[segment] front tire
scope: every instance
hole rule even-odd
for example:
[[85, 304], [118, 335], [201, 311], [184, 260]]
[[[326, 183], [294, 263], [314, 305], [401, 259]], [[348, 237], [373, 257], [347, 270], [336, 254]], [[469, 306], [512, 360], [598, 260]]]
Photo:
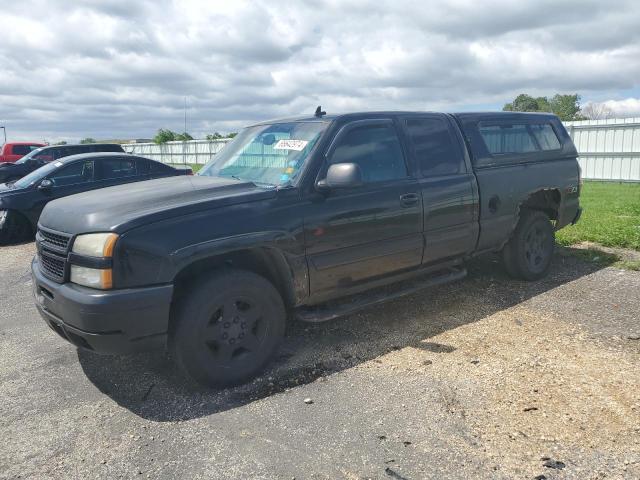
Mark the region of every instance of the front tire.
[[251, 272], [239, 270], [222, 270], [201, 281], [191, 293], [182, 299], [177, 308], [171, 341], [175, 358], [181, 369], [197, 382], [210, 387], [232, 385], [241, 383], [256, 375], [268, 362], [276, 350], [285, 333], [286, 313], [281, 296], [274, 286], [264, 278]]
[[547, 215], [539, 211], [523, 209], [517, 226], [512, 236], [503, 250], [503, 261], [508, 274], [514, 278], [531, 281], [539, 279], [547, 275], [551, 262], [555, 245], [554, 229]]

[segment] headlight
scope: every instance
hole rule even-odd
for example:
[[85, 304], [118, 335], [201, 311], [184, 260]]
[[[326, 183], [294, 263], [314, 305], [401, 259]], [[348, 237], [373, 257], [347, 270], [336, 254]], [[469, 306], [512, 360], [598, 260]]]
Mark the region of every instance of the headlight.
[[71, 265], [70, 276], [70, 281], [76, 284], [92, 288], [107, 290], [112, 288], [113, 284], [112, 279], [112, 269], [96, 269], [78, 266], [76, 265]]
[[113, 255], [113, 251], [118, 235], [113, 233], [97, 233], [91, 234], [80, 235], [75, 239], [72, 250], [75, 254], [96, 257], [110, 257]]
[[[72, 252], [77, 255], [102, 258], [112, 258], [118, 235], [113, 233], [96, 233], [92, 234], [79, 235], [75, 240], [72, 248]], [[108, 268], [101, 269], [97, 268], [90, 268], [72, 264], [70, 270], [70, 281], [77, 284], [92, 288], [107, 290], [113, 288], [112, 269]]]

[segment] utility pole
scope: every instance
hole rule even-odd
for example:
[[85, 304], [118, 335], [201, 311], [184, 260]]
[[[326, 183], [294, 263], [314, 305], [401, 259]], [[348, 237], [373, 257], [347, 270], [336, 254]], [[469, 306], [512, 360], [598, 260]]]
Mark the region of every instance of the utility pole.
[[186, 138], [187, 128], [187, 98], [185, 95], [184, 100], [184, 128], [183, 133], [185, 136], [185, 138], [183, 138], [182, 146], [183, 156], [183, 163], [186, 164], [187, 154], [186, 144], [187, 140]]

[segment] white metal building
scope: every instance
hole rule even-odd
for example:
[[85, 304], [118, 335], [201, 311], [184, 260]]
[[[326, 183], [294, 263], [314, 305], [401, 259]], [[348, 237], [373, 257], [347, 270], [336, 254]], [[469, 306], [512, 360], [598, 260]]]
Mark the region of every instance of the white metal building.
[[571, 122], [565, 122], [565, 126], [573, 139], [580, 156], [579, 160], [585, 179], [610, 180], [640, 182], [640, 117], [635, 118], [594, 120]]

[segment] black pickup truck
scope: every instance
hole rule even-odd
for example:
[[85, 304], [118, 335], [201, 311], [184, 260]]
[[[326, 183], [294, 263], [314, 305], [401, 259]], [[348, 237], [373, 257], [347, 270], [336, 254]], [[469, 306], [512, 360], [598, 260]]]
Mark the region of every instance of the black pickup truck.
[[319, 322], [430, 285], [463, 278], [465, 260], [484, 252], [501, 252], [507, 272], [517, 278], [534, 281], [547, 273], [554, 248], [554, 231], [579, 220], [580, 178], [576, 149], [559, 119], [551, 114], [376, 112], [328, 116], [319, 110], [313, 116], [260, 123], [245, 129], [196, 176], [155, 180], [71, 196], [48, 204], [41, 216], [37, 236], [37, 255], [32, 265], [34, 295], [39, 312], [51, 328], [74, 345], [102, 353], [122, 353], [168, 347], [179, 365], [193, 378], [206, 385], [236, 384], [256, 374], [270, 359], [283, 335], [288, 318]]

